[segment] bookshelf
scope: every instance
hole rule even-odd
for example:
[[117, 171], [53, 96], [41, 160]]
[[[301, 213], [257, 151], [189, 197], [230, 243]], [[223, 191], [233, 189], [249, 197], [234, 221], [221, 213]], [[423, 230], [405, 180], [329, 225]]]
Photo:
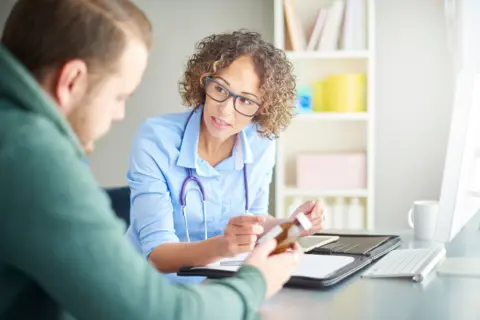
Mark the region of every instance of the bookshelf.
[[[289, 209], [295, 207], [296, 203], [320, 198], [327, 203], [330, 214], [334, 214], [335, 201], [342, 197], [346, 202], [345, 212], [352, 198], [359, 199], [363, 209], [362, 229], [370, 230], [374, 228], [375, 146], [375, 73], [374, 0], [353, 0], [364, 3], [364, 46], [346, 45], [346, 20], [351, 18], [352, 8], [347, 9], [350, 0], [274, 0], [274, 41], [276, 46], [284, 50], [294, 67], [298, 88], [313, 88], [316, 81], [326, 79], [331, 75], [360, 74], [365, 75], [364, 90], [365, 101], [363, 110], [309, 110], [298, 113], [287, 130], [281, 134], [277, 144], [277, 162], [275, 167], [274, 196], [275, 216], [285, 217], [290, 214]], [[364, 166], [364, 184], [360, 187], [305, 187], [299, 185], [299, 175], [298, 155], [333, 155], [363, 153], [365, 157]], [[341, 1], [345, 4], [341, 11], [341, 25], [337, 34], [334, 48], [327, 46], [313, 45], [308, 43], [322, 10], [326, 11], [322, 31], [316, 33], [320, 43], [334, 3]], [[291, 26], [296, 24], [297, 28], [305, 35], [304, 46], [299, 49], [298, 45], [301, 41], [292, 40]], [[288, 1], [291, 9], [288, 14], [284, 1]], [[291, 22], [292, 12], [296, 15], [297, 21]]]
[[326, 59], [324, 60], [333, 59], [368, 59], [369, 55], [368, 51], [361, 51], [341, 52], [343, 51], [337, 52], [328, 52], [306, 51], [300, 52], [290, 51], [285, 52], [290, 60], [311, 59]]

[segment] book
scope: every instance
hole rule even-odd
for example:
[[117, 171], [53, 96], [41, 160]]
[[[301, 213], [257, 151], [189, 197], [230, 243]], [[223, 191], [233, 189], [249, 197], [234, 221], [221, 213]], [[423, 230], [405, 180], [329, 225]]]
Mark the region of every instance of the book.
[[322, 34], [320, 41], [317, 47], [317, 51], [335, 51], [338, 49], [339, 37], [344, 15], [345, 4], [345, 0], [335, 0], [329, 8], [328, 10], [328, 14]]
[[366, 43], [366, 31], [367, 27], [366, 22], [366, 5], [365, 0], [346, 0], [345, 14], [341, 40], [341, 50], [365, 50], [367, 46]]
[[317, 46], [318, 46], [324, 26], [327, 18], [328, 10], [327, 8], [321, 8], [319, 10], [313, 25], [312, 31], [310, 35], [306, 50], [309, 51], [314, 51]]
[[286, 24], [290, 41], [293, 51], [304, 51], [306, 47], [306, 41], [304, 32], [295, 8], [295, 0], [284, 0], [283, 5], [284, 3], [284, 8]]

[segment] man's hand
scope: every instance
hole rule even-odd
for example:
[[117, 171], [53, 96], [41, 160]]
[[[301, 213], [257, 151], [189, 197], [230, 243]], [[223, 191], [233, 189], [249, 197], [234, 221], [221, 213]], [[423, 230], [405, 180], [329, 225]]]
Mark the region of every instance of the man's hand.
[[293, 219], [298, 213], [303, 212], [309, 219], [312, 224], [312, 229], [304, 231], [301, 235], [301, 237], [311, 235], [322, 230], [324, 226], [324, 221], [323, 208], [318, 201], [309, 201], [311, 202], [306, 202], [297, 208], [291, 216]]
[[277, 242], [273, 238], [258, 245], [251, 254], [245, 261], [244, 264], [253, 266], [259, 269], [265, 279], [267, 287], [266, 290], [266, 298], [270, 298], [279, 291], [291, 276], [292, 273], [298, 265], [303, 253], [301, 247], [296, 243], [293, 247], [293, 249], [280, 254], [270, 255], [276, 246]]
[[240, 253], [248, 252], [252, 251], [256, 243], [258, 236], [264, 232], [264, 229], [262, 225], [265, 221], [267, 217], [258, 216], [244, 215], [240, 216], [232, 217], [226, 227], [224, 232], [221, 250], [221, 256], [226, 257], [234, 256]]

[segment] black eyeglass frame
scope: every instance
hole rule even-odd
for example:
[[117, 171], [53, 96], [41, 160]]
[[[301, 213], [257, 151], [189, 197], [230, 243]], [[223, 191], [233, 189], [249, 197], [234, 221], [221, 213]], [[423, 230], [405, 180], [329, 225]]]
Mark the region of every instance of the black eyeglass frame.
[[[235, 111], [247, 117], [254, 117], [258, 112], [261, 108], [261, 105], [253, 100], [242, 95], [239, 95], [233, 92], [227, 88], [225, 86], [214, 79], [208, 76], [207, 76], [203, 79], [205, 89], [207, 85], [210, 81], [220, 86], [225, 90], [226, 90], [228, 94], [225, 99], [221, 100], [216, 99], [208, 94], [206, 89], [205, 90], [205, 94], [215, 101], [219, 102], [223, 102], [227, 100], [231, 97], [233, 97], [233, 104]], [[258, 107], [256, 111], [252, 114], [246, 114], [240, 111], [236, 108], [236, 101], [238, 98], [242, 98], [247, 100], [254, 104]]]

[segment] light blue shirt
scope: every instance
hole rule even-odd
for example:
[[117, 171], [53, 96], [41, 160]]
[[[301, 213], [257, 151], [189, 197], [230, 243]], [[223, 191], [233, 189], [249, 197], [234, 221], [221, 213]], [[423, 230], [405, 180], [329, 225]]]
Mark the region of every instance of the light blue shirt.
[[[247, 164], [247, 172], [249, 199], [250, 204], [249, 213], [257, 215], [266, 215], [268, 211], [269, 191], [275, 160], [275, 145], [274, 141], [261, 137], [257, 132], [255, 123], [250, 125], [239, 133], [231, 156], [213, 167], [206, 161], [200, 158], [197, 151], [202, 111], [201, 106], [186, 123], [192, 111], [156, 116], [145, 121], [140, 128], [133, 142], [127, 179], [131, 190], [131, 199], [130, 226], [127, 232], [127, 236], [138, 250], [147, 258], [154, 248], [164, 243], [187, 241], [185, 225], [180, 202], [181, 187], [188, 174], [187, 168], [191, 168], [194, 176], [198, 178], [202, 184], [205, 192], [207, 214], [206, 218], [208, 237], [221, 235], [231, 217], [245, 214], [245, 190], [243, 176], [243, 166]], [[204, 222], [202, 202], [200, 195], [196, 190], [187, 191], [186, 208], [189, 234], [192, 242], [204, 240]], [[200, 277], [179, 277], [172, 274], [167, 277], [174, 281], [189, 282], [200, 282]], [[189, 182], [186, 189], [199, 189], [195, 183]]]

